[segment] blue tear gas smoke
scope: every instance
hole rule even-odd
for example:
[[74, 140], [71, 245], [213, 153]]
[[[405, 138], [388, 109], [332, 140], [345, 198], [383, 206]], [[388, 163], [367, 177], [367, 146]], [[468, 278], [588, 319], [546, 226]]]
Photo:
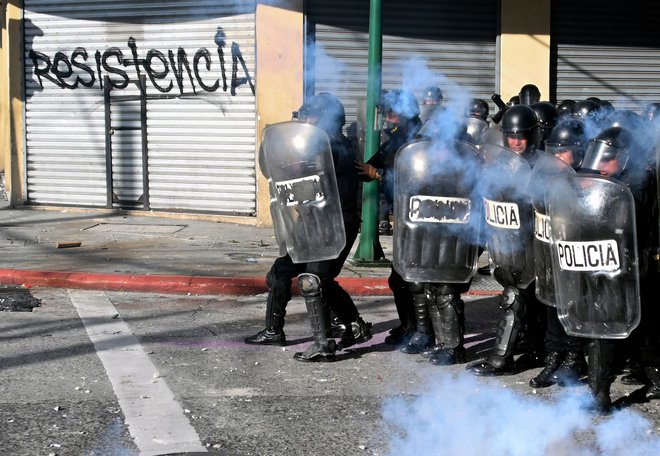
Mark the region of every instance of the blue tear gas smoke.
[[389, 399], [384, 405], [384, 423], [390, 437], [389, 456], [421, 454], [525, 456], [536, 455], [597, 456], [660, 455], [660, 439], [652, 432], [653, 426], [648, 420], [629, 410], [618, 412], [602, 419], [596, 419], [587, 409], [591, 399], [589, 395], [569, 390], [550, 401], [536, 396], [526, 396], [490, 382], [480, 381], [467, 374], [440, 375], [428, 379], [430, 389], [411, 400], [403, 398]]
[[425, 133], [434, 141], [446, 143], [454, 139], [464, 127], [470, 101], [473, 96], [469, 91], [452, 81], [444, 75], [433, 71], [427, 66], [425, 59], [414, 57], [398, 62], [403, 69], [401, 88], [417, 95], [427, 87], [438, 86], [446, 96], [441, 108], [434, 111], [430, 119], [426, 122]]

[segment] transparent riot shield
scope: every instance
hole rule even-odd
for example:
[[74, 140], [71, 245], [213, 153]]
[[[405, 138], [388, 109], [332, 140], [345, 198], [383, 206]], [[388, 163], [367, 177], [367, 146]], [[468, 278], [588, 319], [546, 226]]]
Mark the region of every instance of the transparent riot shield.
[[493, 144], [482, 144], [481, 151], [484, 158], [483, 172], [479, 180], [483, 197], [486, 241], [495, 278], [501, 285], [525, 288], [534, 280], [533, 244], [534, 232], [534, 220], [530, 196], [527, 192], [529, 176], [531, 170], [528, 163], [523, 157], [508, 149]]
[[560, 321], [569, 335], [593, 338], [616, 339], [627, 338], [640, 321], [640, 296], [634, 200], [629, 189], [618, 181], [597, 175], [561, 175], [551, 180], [546, 195], [546, 206], [550, 217], [552, 236], [551, 243], [552, 263], [557, 299], [557, 308]]
[[480, 201], [476, 193], [476, 180], [479, 176], [480, 166], [477, 149], [468, 143], [459, 142], [449, 145], [440, 145], [425, 140], [407, 144], [398, 152], [395, 160], [394, 207], [395, 224], [393, 242], [393, 267], [406, 281], [458, 283], [468, 283], [475, 273], [477, 264], [479, 235], [482, 218]]
[[262, 142], [264, 162], [271, 180], [279, 214], [281, 218], [280, 225], [287, 251], [295, 263], [305, 263], [333, 259], [337, 257], [345, 246], [346, 238], [330, 143], [326, 133], [321, 129], [309, 123], [289, 121], [271, 125], [264, 130]]
[[550, 220], [545, 205], [545, 193], [550, 179], [562, 174], [575, 174], [573, 168], [554, 156], [545, 152], [538, 152], [536, 163], [530, 174], [528, 189], [530, 195], [534, 213], [534, 227], [533, 254], [536, 283], [535, 289], [536, 297], [546, 305], [556, 307], [555, 291], [550, 248], [551, 234]]

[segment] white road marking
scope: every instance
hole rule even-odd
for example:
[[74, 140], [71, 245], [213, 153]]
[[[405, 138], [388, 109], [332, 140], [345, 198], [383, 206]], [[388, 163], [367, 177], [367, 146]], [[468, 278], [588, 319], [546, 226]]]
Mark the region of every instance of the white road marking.
[[125, 417], [130, 433], [143, 456], [173, 453], [196, 452], [207, 452], [201, 442], [199, 436], [191, 425], [182, 408], [162, 378], [158, 378], [157, 369], [105, 293], [97, 291], [68, 290], [71, 301], [78, 313], [105, 369]]

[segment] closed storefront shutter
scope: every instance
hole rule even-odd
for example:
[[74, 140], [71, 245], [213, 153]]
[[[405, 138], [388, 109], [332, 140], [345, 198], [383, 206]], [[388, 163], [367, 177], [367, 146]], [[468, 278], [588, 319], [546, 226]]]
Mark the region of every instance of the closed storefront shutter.
[[660, 3], [641, 0], [622, 2], [614, 0], [554, 0], [551, 6], [551, 38], [553, 53], [553, 83], [556, 100], [568, 99], [579, 100], [594, 96], [611, 102], [616, 108], [640, 111], [647, 102], [660, 102], [660, 34], [657, 27], [660, 22]]
[[[256, 210], [255, 138], [256, 134], [255, 95], [255, 2], [184, 1], [82, 0], [75, 1], [25, 0], [26, 159], [28, 203], [40, 205], [68, 205], [104, 207], [110, 202], [113, 207], [242, 215], [254, 215]], [[139, 88], [139, 75], [144, 78], [144, 98]], [[104, 87], [113, 89], [104, 97]]]
[[[405, 3], [398, 1], [382, 0], [383, 68], [382, 89], [401, 88], [404, 82], [415, 85], [415, 78], [419, 80], [418, 86], [410, 88], [420, 101], [424, 86], [425, 74], [415, 74], [415, 65], [432, 76], [445, 76], [439, 84], [445, 98], [450, 100], [453, 91], [466, 89], [474, 97], [489, 99], [496, 90], [496, 45], [498, 14], [498, 2], [487, 0], [467, 0], [462, 2], [429, 0]], [[321, 0], [307, 2], [305, 11], [308, 23], [308, 45], [306, 60], [310, 77], [306, 84], [307, 94], [330, 91], [340, 97], [346, 108], [348, 124], [356, 120], [356, 99], [366, 97], [367, 84], [369, 0]], [[418, 64], [405, 66], [414, 58]]]

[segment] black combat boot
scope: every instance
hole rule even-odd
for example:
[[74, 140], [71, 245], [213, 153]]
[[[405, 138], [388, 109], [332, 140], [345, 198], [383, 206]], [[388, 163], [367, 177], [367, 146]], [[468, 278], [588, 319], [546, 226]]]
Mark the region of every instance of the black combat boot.
[[410, 288], [413, 294], [413, 300], [415, 313], [416, 329], [414, 333], [407, 343], [407, 344], [400, 348], [401, 352], [407, 354], [418, 354], [422, 351], [429, 348], [434, 345], [435, 338], [432, 330], [426, 296], [424, 290], [424, 284], [420, 283], [411, 283]]
[[366, 342], [372, 338], [371, 330], [371, 323], [367, 323], [359, 316], [356, 321], [350, 323], [350, 327], [346, 329], [339, 343], [339, 348], [343, 349]]
[[343, 321], [339, 316], [337, 316], [335, 312], [331, 310], [330, 313], [330, 327], [328, 331], [327, 338], [338, 338], [342, 337], [345, 332], [347, 328], [346, 324]]
[[277, 284], [272, 285], [272, 280], [269, 275], [267, 280], [271, 283], [268, 294], [266, 311], [265, 328], [254, 335], [246, 337], [244, 340], [246, 344], [267, 345], [275, 345], [286, 346], [286, 337], [283, 329], [286, 310], [286, 305], [289, 299], [286, 288]]
[[615, 376], [613, 372], [614, 354], [614, 349], [613, 342], [608, 340], [593, 340], [588, 347], [588, 382], [591, 393], [594, 400], [594, 410], [599, 413], [606, 414], [611, 411], [612, 403], [610, 396], [610, 388]]
[[632, 361], [632, 359], [629, 363], [628, 373], [624, 375], [620, 379], [620, 383], [627, 385], [648, 385], [648, 379], [646, 375], [645, 370], [637, 361]]
[[564, 354], [552, 350], [545, 358], [545, 366], [540, 373], [529, 381], [529, 386], [533, 388], [544, 388], [549, 387], [555, 383], [551, 375], [560, 367], [564, 358]]
[[461, 364], [466, 362], [466, 351], [463, 346], [459, 346], [454, 348], [445, 348], [435, 354], [430, 358], [430, 362], [435, 365], [446, 366], [456, 364]]
[[388, 345], [401, 346], [408, 343], [414, 333], [416, 328], [415, 317], [415, 312], [413, 302], [413, 297], [407, 283], [397, 274], [393, 272], [388, 280], [388, 284], [393, 293], [394, 301], [398, 316], [401, 324], [389, 331], [389, 335], [385, 337], [384, 343]]
[[645, 372], [647, 377], [650, 382], [650, 385], [645, 395], [648, 400], [660, 399], [660, 369], [657, 367], [646, 367]]
[[563, 387], [572, 386], [577, 385], [584, 376], [587, 375], [588, 368], [583, 353], [580, 351], [568, 351], [561, 365], [552, 375], [552, 381]]
[[260, 345], [275, 345], [286, 346], [286, 337], [284, 331], [280, 328], [269, 327], [251, 336], [249, 336], [244, 339], [245, 343], [249, 344]]

